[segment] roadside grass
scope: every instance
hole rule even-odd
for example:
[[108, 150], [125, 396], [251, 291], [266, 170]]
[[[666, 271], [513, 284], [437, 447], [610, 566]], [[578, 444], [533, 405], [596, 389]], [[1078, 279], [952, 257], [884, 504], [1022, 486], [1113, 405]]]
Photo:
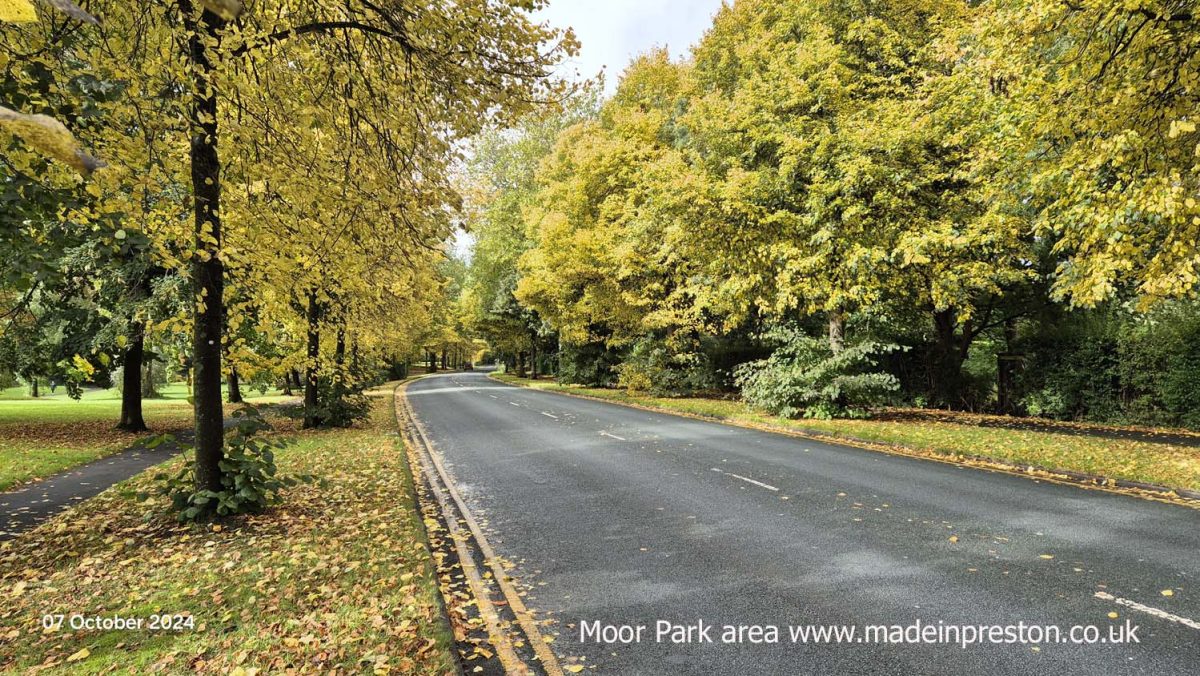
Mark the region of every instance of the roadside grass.
[[[161, 497], [140, 503], [132, 493], [153, 485], [152, 469], [0, 546], [0, 671], [60, 673], [205, 673], [306, 672], [442, 674], [454, 672], [450, 632], [444, 628], [435, 576], [427, 553], [422, 522], [412, 498], [411, 477], [397, 435], [390, 389], [374, 391], [371, 423], [353, 429], [290, 434], [296, 441], [277, 455], [281, 472], [317, 474], [325, 483], [297, 486], [286, 493], [284, 503], [262, 514], [237, 518], [216, 526], [180, 525], [165, 513]], [[71, 614], [149, 618], [159, 614], [190, 616], [194, 628], [177, 631], [70, 629]], [[61, 614], [68, 618], [58, 631], [44, 631], [41, 618]]]
[[[120, 394], [115, 390], [90, 390], [78, 401], [70, 399], [61, 390], [55, 396], [32, 399], [0, 398], [0, 492], [20, 483], [48, 476], [119, 451], [148, 436], [143, 433], [129, 433], [115, 429], [121, 410]], [[163, 399], [146, 399], [143, 403], [144, 417], [153, 434], [183, 431], [192, 425], [192, 408], [187, 399], [186, 386], [180, 384]], [[246, 400], [254, 404], [268, 404], [288, 399], [275, 394], [262, 397], [250, 397]]]
[[1162, 431], [1163, 440], [1153, 440], [1153, 433], [1138, 429], [1138, 438], [1113, 438], [1124, 429], [1107, 426], [1058, 425], [1047, 422], [1042, 429], [1036, 423], [1020, 428], [1000, 427], [984, 416], [953, 416], [932, 412], [916, 420], [896, 416], [864, 420], [792, 420], [757, 412], [739, 401], [702, 398], [666, 398], [614, 390], [561, 385], [550, 381], [532, 381], [500, 373], [492, 376], [502, 381], [545, 390], [579, 394], [617, 402], [706, 417], [754, 427], [776, 428], [841, 440], [899, 445], [930, 457], [955, 460], [970, 456], [1049, 469], [1081, 472], [1104, 477], [1192, 490], [1200, 490], [1200, 447], [1177, 443], [1172, 432]]

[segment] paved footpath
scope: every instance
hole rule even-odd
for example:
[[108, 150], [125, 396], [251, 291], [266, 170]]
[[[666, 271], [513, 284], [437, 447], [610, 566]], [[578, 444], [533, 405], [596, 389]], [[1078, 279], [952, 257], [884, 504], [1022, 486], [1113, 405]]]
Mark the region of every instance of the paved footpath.
[[180, 449], [177, 443], [164, 443], [153, 449], [148, 449], [140, 442], [124, 450], [27, 485], [0, 494], [0, 541], [14, 538], [71, 506], [96, 495], [111, 486], [133, 476], [178, 454]]

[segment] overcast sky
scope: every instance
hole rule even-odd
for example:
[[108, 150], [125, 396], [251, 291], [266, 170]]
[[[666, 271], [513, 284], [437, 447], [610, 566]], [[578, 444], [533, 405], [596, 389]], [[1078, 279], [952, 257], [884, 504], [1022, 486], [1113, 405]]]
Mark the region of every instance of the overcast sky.
[[580, 55], [567, 65], [566, 75], [577, 70], [582, 78], [592, 77], [604, 67], [606, 75], [606, 93], [613, 93], [619, 75], [634, 56], [656, 46], [668, 46], [674, 59], [684, 55], [693, 44], [698, 41], [709, 26], [713, 15], [720, 8], [722, 0], [550, 0], [549, 7], [535, 16], [558, 27], [572, 27], [582, 44]]

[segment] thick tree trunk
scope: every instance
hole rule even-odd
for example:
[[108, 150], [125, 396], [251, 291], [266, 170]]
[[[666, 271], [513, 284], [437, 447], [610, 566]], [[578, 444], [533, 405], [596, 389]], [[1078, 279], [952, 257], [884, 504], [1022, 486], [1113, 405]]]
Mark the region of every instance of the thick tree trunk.
[[238, 372], [235, 366], [231, 366], [228, 381], [228, 399], [229, 403], [243, 403], [244, 400], [240, 388], [240, 380]]
[[304, 404], [305, 417], [303, 427], [309, 429], [319, 427], [322, 423], [317, 411], [319, 405], [318, 396], [318, 370], [320, 350], [320, 309], [315, 292], [310, 292], [308, 299], [307, 359]]
[[963, 379], [963, 365], [968, 353], [969, 343], [966, 337], [958, 335], [958, 325], [956, 312], [950, 308], [933, 313], [936, 343], [936, 352], [932, 371], [933, 385], [932, 389], [937, 406], [953, 409], [962, 408], [964, 403], [962, 395]]
[[526, 352], [522, 351], [519, 351], [517, 357], [517, 376], [521, 378], [526, 377], [526, 362], [525, 360]]
[[38, 377], [34, 376], [31, 380], [31, 394], [32, 398], [40, 398], [39, 381]]
[[828, 313], [828, 337], [831, 350], [835, 355], [840, 353], [844, 350], [845, 344], [845, 315], [843, 311], [839, 310], [835, 310]]
[[290, 369], [288, 374], [292, 379], [292, 384], [297, 388], [303, 388], [304, 384], [300, 374], [297, 369]]
[[221, 364], [223, 317], [223, 262], [221, 257], [220, 184], [220, 163], [218, 153], [218, 103], [212, 80], [214, 65], [209, 51], [226, 22], [211, 11], [203, 10], [199, 24], [195, 21], [192, 0], [179, 0], [179, 7], [189, 35], [188, 52], [192, 75], [191, 146], [190, 153], [194, 219], [194, 245], [198, 255], [194, 256], [191, 271], [194, 290], [202, 299], [194, 317], [193, 344], [195, 443], [195, 479], [197, 490], [222, 490], [220, 463], [223, 459], [224, 421], [221, 388], [222, 373]]
[[441, 352], [441, 368], [444, 370], [449, 368], [448, 361], [448, 353], [447, 349], [443, 348]]
[[121, 416], [117, 428], [132, 432], [144, 432], [148, 429], [144, 421], [142, 406], [142, 367], [144, 359], [144, 326], [139, 322], [134, 322], [130, 327], [129, 341], [124, 351], [122, 381], [122, 399]]

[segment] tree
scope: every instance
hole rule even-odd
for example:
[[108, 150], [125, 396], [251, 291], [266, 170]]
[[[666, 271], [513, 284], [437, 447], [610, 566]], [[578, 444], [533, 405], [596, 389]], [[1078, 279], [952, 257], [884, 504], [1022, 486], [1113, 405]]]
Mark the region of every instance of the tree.
[[1200, 206], [1196, 199], [1197, 126], [1194, 119], [1199, 95], [1192, 82], [1199, 60], [1194, 40], [1198, 19], [1190, 3], [1159, 1], [1125, 3], [1103, 0], [1064, 3], [1041, 0], [1034, 2], [986, 3], [972, 32], [963, 38], [959, 61], [963, 74], [1004, 103], [1004, 114], [981, 145], [980, 170], [992, 173], [991, 216], [996, 224], [1029, 218], [1032, 231], [1053, 242], [1057, 264], [1053, 289], [1057, 298], [1088, 307], [1127, 294], [1136, 294], [1145, 308], [1164, 299], [1190, 297], [1195, 294], [1200, 263], [1196, 245], [1200, 234]]

